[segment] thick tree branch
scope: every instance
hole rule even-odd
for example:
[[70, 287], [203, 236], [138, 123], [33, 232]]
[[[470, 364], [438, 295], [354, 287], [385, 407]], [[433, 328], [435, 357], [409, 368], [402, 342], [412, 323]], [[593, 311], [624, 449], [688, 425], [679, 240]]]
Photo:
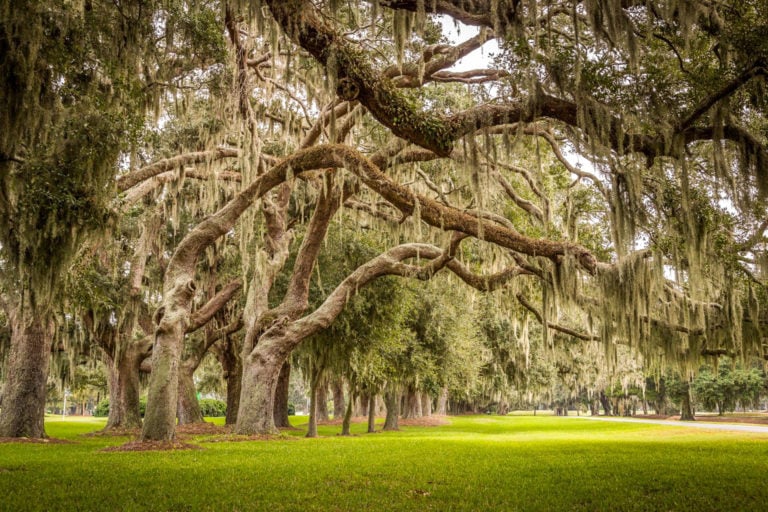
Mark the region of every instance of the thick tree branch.
[[233, 148], [218, 148], [213, 150], [194, 152], [160, 160], [142, 168], [119, 177], [116, 182], [119, 191], [123, 192], [146, 180], [165, 172], [181, 168], [188, 165], [204, 163], [208, 163], [225, 158], [231, 158], [240, 156], [240, 150]]
[[194, 332], [208, 323], [214, 315], [222, 309], [239, 291], [242, 286], [242, 282], [239, 278], [232, 281], [225, 286], [217, 293], [205, 304], [193, 313], [191, 315], [186, 330], [187, 334]]

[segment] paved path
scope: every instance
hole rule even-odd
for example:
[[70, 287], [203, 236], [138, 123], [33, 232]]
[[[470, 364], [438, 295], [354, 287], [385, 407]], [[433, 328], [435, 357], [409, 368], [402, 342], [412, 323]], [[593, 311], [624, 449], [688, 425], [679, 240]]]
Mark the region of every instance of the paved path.
[[688, 422], [634, 418], [607, 417], [601, 416], [567, 416], [567, 418], [592, 420], [595, 421], [603, 421], [633, 423], [642, 423], [676, 427], [697, 428], [742, 432], [763, 433], [768, 434], [768, 426], [762, 425], [749, 424], [717, 423], [700, 421]]

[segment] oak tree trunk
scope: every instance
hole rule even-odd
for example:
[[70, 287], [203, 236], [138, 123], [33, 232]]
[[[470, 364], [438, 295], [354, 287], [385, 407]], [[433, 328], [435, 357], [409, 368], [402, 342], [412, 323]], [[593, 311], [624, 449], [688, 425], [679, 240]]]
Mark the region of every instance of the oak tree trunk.
[[343, 418], [342, 429], [341, 436], [350, 436], [350, 426], [354, 402], [353, 398], [350, 393], [350, 395]]
[[400, 398], [400, 393], [398, 387], [389, 385], [384, 394], [384, 400], [386, 408], [386, 415], [383, 430], [390, 431], [399, 430]]
[[691, 393], [690, 386], [687, 382], [685, 385], [685, 390], [682, 395], [681, 406], [681, 414], [680, 421], [695, 421], [695, 416], [692, 407]]
[[437, 405], [436, 409], [435, 414], [440, 415], [447, 415], [448, 397], [448, 387], [443, 387], [440, 392], [440, 394], [437, 401]]
[[609, 416], [613, 415], [612, 414], [612, 407], [610, 402], [604, 392], [605, 391], [601, 391], [599, 397], [599, 399], [603, 407], [604, 413], [604, 415]]
[[6, 374], [7, 378], [3, 392], [3, 401], [0, 413], [0, 437], [14, 437], [45, 438], [44, 420], [48, 373], [51, 355], [51, 344], [54, 331], [54, 323], [52, 318], [26, 306], [25, 311], [13, 311], [9, 316], [11, 327], [11, 344], [6, 365]]
[[227, 393], [226, 397], [227, 405], [226, 416], [225, 421], [226, 425], [235, 425], [237, 421], [241, 391], [242, 373], [243, 371], [240, 357], [234, 343], [228, 338], [226, 342], [217, 353], [227, 384]]
[[196, 288], [189, 268], [176, 269], [176, 274], [172, 273], [170, 269], [166, 272], [162, 306], [156, 312], [156, 327], [152, 352], [152, 370], [149, 387], [145, 417], [142, 432], [142, 441], [172, 441], [175, 437], [175, 430], [178, 401], [179, 368], [181, 360], [184, 338], [189, 320], [191, 304]]
[[142, 424], [140, 412], [140, 384], [139, 379], [140, 367], [144, 357], [136, 346], [132, 345], [123, 352], [117, 362], [108, 365], [110, 374], [109, 384], [110, 404], [108, 420], [104, 430], [129, 429], [140, 428]]
[[317, 421], [329, 421], [329, 414], [327, 402], [328, 402], [328, 383], [324, 378], [317, 386], [316, 397], [317, 401], [316, 406], [316, 411]]
[[289, 353], [283, 353], [273, 345], [260, 343], [245, 359], [241, 386], [240, 405], [234, 432], [242, 435], [267, 434], [278, 433], [274, 420], [274, 398], [278, 380], [283, 365]]
[[203, 423], [204, 419], [201, 410], [197, 397], [196, 387], [194, 383], [194, 373], [195, 369], [190, 365], [182, 364], [179, 374], [178, 405], [177, 415], [179, 425], [198, 423]]
[[280, 371], [275, 392], [274, 405], [274, 418], [275, 426], [279, 428], [292, 428], [289, 419], [289, 412], [288, 408], [289, 390], [291, 367], [290, 361], [286, 360]]
[[375, 433], [376, 406], [376, 394], [370, 394], [368, 401], [368, 424], [367, 433]]
[[306, 437], [317, 437], [317, 417], [319, 388], [318, 384], [320, 379], [318, 375], [312, 378], [310, 388], [310, 399], [309, 414], [308, 429]]
[[433, 412], [432, 411], [432, 398], [428, 392], [422, 392], [421, 397], [421, 407], [423, 416], [432, 416]]
[[331, 384], [333, 395], [333, 419], [343, 418], [346, 413], [343, 381], [340, 379], [334, 379]]

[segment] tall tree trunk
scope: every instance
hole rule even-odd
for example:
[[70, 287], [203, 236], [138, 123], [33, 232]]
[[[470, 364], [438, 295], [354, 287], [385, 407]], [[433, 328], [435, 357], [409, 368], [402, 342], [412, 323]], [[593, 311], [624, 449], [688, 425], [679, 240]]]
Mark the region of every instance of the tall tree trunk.
[[448, 397], [448, 387], [443, 387], [440, 392], [440, 394], [437, 401], [437, 405], [436, 409], [435, 414], [440, 415], [447, 415]]
[[418, 417], [417, 414], [417, 409], [416, 405], [418, 401], [418, 397], [416, 392], [409, 386], [407, 386], [403, 394], [402, 409], [402, 417], [406, 419]]
[[350, 426], [351, 420], [354, 401], [351, 392], [348, 401], [343, 419], [341, 436], [350, 436]]
[[343, 382], [341, 378], [336, 378], [331, 383], [333, 395], [334, 408], [333, 417], [336, 419], [344, 417], [346, 413], [344, 390]]
[[132, 344], [122, 353], [120, 359], [113, 365], [109, 365], [110, 371], [110, 406], [108, 420], [104, 430], [111, 430], [141, 428], [142, 423], [140, 412], [140, 387], [139, 376], [141, 363], [146, 358], [145, 347], [137, 342]]
[[357, 398], [356, 403], [356, 411], [355, 416], [366, 416], [368, 413], [368, 402], [370, 395], [365, 393], [361, 393], [361, 395]]
[[275, 426], [279, 428], [291, 428], [289, 417], [288, 404], [290, 379], [291, 367], [290, 360], [286, 360], [281, 369], [276, 386], [274, 402], [274, 418]]
[[194, 383], [194, 373], [195, 369], [190, 365], [182, 363], [179, 375], [178, 406], [177, 413], [179, 425], [198, 423], [203, 423], [204, 419], [201, 410], [197, 397], [196, 387]]
[[235, 427], [235, 433], [247, 435], [260, 434], [273, 434], [278, 432], [274, 422], [274, 397], [280, 372], [288, 354], [281, 354], [272, 347], [257, 346], [253, 353], [245, 359], [239, 404], [239, 410]]
[[690, 386], [687, 382], [685, 385], [685, 391], [683, 394], [681, 402], [681, 421], [695, 421], [695, 416], [692, 407], [691, 393]]
[[179, 369], [186, 327], [189, 320], [189, 310], [196, 287], [192, 280], [186, 280], [184, 274], [172, 281], [166, 273], [166, 282], [171, 281], [166, 287], [163, 304], [157, 311], [157, 327], [155, 333], [155, 340], [152, 357], [152, 370], [147, 401], [147, 406], [142, 433], [142, 440], [171, 441], [175, 438], [175, 430], [178, 396]]
[[311, 379], [310, 392], [310, 399], [309, 416], [308, 429], [306, 437], [318, 437], [317, 428], [318, 402], [319, 390], [320, 388], [325, 387], [325, 383], [320, 387], [320, 371], [318, 374]]
[[217, 346], [216, 353], [221, 364], [227, 385], [227, 394], [226, 396], [227, 406], [225, 422], [228, 425], [235, 425], [237, 421], [241, 391], [241, 386], [243, 369], [237, 345], [229, 335], [223, 343]]
[[601, 391], [599, 397], [599, 399], [603, 407], [604, 413], [604, 415], [609, 416], [613, 415], [612, 414], [612, 409], [611, 404], [604, 392], [605, 391]]
[[24, 311], [15, 310], [9, 314], [11, 329], [11, 344], [6, 367], [7, 378], [3, 392], [2, 410], [0, 410], [0, 437], [17, 437], [46, 438], [44, 423], [47, 383], [51, 354], [51, 344], [54, 331], [54, 323], [51, 316], [34, 310], [27, 304]]
[[386, 408], [386, 415], [383, 430], [390, 431], [399, 430], [400, 398], [400, 392], [397, 386], [392, 385], [388, 385], [384, 395], [384, 400]]
[[316, 411], [317, 421], [329, 421], [329, 414], [327, 402], [328, 402], [328, 383], [326, 379], [322, 379], [322, 381], [317, 384], [316, 397]]
[[425, 392], [421, 392], [421, 408], [423, 416], [432, 416], [432, 398], [429, 393]]
[[375, 433], [376, 406], [376, 394], [370, 394], [368, 400], [368, 424], [367, 433]]

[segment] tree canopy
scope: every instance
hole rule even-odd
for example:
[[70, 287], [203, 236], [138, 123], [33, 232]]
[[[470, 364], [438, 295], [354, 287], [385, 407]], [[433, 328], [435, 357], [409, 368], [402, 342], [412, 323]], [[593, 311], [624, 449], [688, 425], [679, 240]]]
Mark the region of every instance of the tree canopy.
[[[12, 329], [0, 435], [25, 435], [7, 418], [26, 395], [14, 368], [31, 361], [46, 375], [55, 318], [78, 317], [116, 369], [133, 375], [151, 352], [151, 374], [143, 439], [173, 439], [180, 383], [203, 359], [195, 350], [218, 350], [242, 379], [236, 431], [247, 434], [274, 431], [273, 404], [281, 367], [295, 349], [333, 324], [351, 298], [384, 275], [424, 281], [450, 273], [432, 286], [465, 287], [488, 294], [480, 329], [466, 329], [458, 320], [428, 310], [446, 307], [428, 297], [411, 331], [435, 353], [450, 353], [428, 322], [459, 330], [465, 340], [484, 333], [495, 364], [508, 376], [495, 389], [519, 382], [533, 354], [553, 353], [575, 372], [573, 387], [597, 378], [580, 357], [611, 373], [627, 353], [656, 372], [669, 365], [694, 373], [704, 356], [766, 357], [768, 157], [765, 83], [768, 52], [768, 3], [761, 1], [620, 0], [548, 1], [496, 0], [378, 0], [362, 2], [296, 0], [1, 2], [2, 116], [0, 120], [0, 241], [3, 253], [3, 298]], [[73, 268], [81, 278], [112, 278], [102, 293], [94, 283], [83, 300], [67, 296], [67, 276]], [[363, 243], [366, 259], [348, 258], [343, 265], [326, 256]], [[468, 69], [455, 64], [493, 41], [498, 48]], [[354, 306], [374, 314], [390, 283]], [[130, 298], [106, 298], [118, 281]], [[334, 284], [313, 297], [312, 279]]]

